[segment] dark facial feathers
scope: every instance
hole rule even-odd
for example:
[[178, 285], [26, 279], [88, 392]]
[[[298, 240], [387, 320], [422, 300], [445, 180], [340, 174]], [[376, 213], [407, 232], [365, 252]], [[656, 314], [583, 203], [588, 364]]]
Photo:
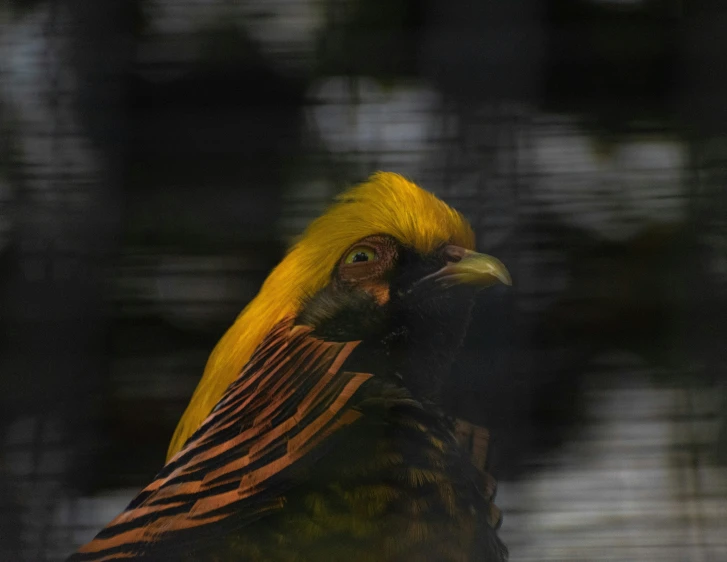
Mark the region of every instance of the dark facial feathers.
[[363, 285], [342, 281], [335, 272], [331, 284], [305, 301], [295, 323], [312, 327], [315, 335], [329, 341], [363, 341], [355, 355], [363, 370], [375, 372], [380, 376], [395, 377], [402, 381], [405, 387], [420, 399], [440, 403], [440, 391], [463, 340], [469, 323], [473, 292], [467, 288], [457, 287], [444, 290], [417, 282], [425, 276], [440, 269], [447, 261], [439, 251], [425, 257], [407, 248], [397, 247], [396, 252], [397, 259], [376, 286], [380, 288], [385, 282], [388, 297], [384, 302]]
[[352, 288], [336, 287], [332, 285], [308, 298], [296, 320], [296, 324], [309, 326], [314, 329], [313, 334], [328, 341], [342, 341], [365, 340], [380, 332], [386, 324], [389, 313], [389, 307], [378, 303], [372, 294]]

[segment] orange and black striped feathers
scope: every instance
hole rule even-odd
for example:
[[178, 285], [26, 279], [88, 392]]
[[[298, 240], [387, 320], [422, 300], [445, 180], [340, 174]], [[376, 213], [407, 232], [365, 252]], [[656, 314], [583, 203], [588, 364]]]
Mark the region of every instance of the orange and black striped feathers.
[[342, 371], [342, 364], [359, 342], [337, 343], [324, 341], [310, 336], [310, 328], [292, 325], [292, 319], [287, 319], [276, 326], [200, 428], [162, 470], [154, 481], [133, 500], [127, 509], [69, 560], [90, 561], [122, 560], [148, 556], [165, 559], [195, 536], [192, 532], [234, 516], [236, 526], [243, 525], [283, 506], [284, 500], [280, 492], [295, 466], [317, 449], [334, 432], [358, 419], [361, 414], [351, 407], [351, 399], [362, 384], [371, 378], [370, 374]]
[[483, 466], [488, 437], [469, 425], [456, 424], [434, 406], [415, 399], [397, 380], [374, 368], [372, 374], [357, 372], [355, 367], [371, 360], [366, 342], [333, 342], [321, 340], [308, 328], [285, 320], [274, 328], [200, 428], [122, 514], [70, 558], [70, 562], [115, 560], [301, 562], [324, 560], [352, 562], [445, 561], [503, 562], [507, 552], [495, 534], [500, 515], [492, 502], [495, 482], [475, 464]]

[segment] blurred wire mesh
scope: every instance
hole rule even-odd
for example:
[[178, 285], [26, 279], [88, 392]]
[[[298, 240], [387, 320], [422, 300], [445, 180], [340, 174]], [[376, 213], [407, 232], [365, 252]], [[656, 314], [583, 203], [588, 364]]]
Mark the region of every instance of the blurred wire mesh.
[[[27, 1], [0, 6], [0, 298], [1, 350], [0, 560], [59, 560], [113, 517], [163, 463], [167, 442], [217, 339], [255, 292], [286, 246], [339, 190], [380, 168], [403, 173], [458, 207], [474, 223], [480, 246], [506, 261], [516, 281], [513, 291], [477, 305], [479, 314], [453, 376], [482, 407], [482, 422], [494, 431], [493, 470], [501, 483], [498, 503], [506, 515], [502, 533], [514, 560], [727, 560], [727, 434], [725, 374], [727, 366], [727, 118], [725, 65], [727, 9], [715, 0], [591, 0], [492, 2], [389, 0], [191, 0]], [[491, 361], [482, 366], [471, 351], [485, 346]]]

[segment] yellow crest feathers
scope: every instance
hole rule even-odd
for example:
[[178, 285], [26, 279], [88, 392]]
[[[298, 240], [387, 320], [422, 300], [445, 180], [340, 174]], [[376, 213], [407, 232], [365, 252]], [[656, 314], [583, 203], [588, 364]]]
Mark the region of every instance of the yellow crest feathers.
[[397, 174], [378, 171], [365, 182], [342, 193], [323, 215], [312, 222], [263, 284], [258, 294], [245, 308], [214, 349], [208, 361], [202, 378], [174, 433], [168, 452], [168, 460], [176, 454], [209, 414], [226, 390], [239, 374], [255, 349], [275, 325], [284, 318], [297, 313], [304, 299], [325, 287], [344, 252], [358, 240], [374, 234], [387, 234], [422, 253], [429, 253], [442, 243], [450, 243], [474, 250], [474, 235], [468, 223], [460, 214], [433, 195]]

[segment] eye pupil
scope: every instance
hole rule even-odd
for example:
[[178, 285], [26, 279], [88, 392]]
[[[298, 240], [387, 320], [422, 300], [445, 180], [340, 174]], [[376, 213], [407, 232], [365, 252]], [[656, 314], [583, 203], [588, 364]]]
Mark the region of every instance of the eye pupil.
[[369, 260], [369, 256], [366, 252], [360, 251], [355, 254], [352, 259], [352, 262], [356, 263], [357, 262], [364, 262]]

